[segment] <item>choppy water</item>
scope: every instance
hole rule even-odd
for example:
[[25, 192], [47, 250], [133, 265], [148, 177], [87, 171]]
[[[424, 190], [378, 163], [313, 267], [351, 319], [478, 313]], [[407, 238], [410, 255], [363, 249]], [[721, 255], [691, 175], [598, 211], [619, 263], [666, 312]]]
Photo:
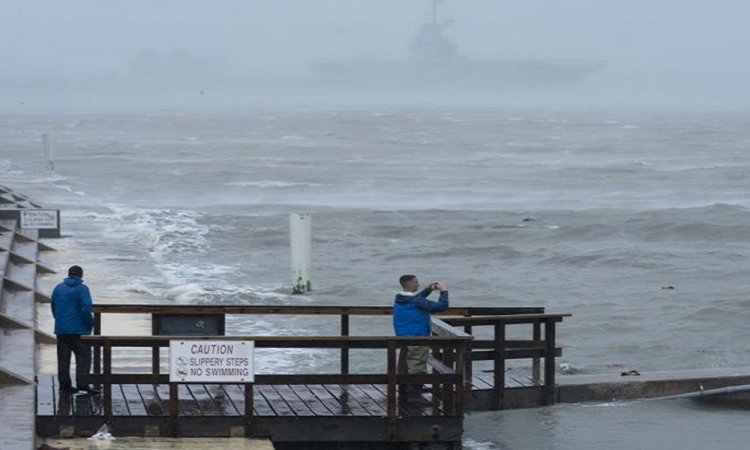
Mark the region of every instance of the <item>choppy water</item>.
[[[355, 109], [269, 109], [231, 113], [200, 112], [133, 114], [33, 114], [0, 116], [0, 182], [61, 210], [65, 238], [53, 244], [62, 251], [51, 257], [60, 268], [78, 262], [88, 270], [86, 278], [99, 301], [199, 303], [390, 305], [398, 276], [407, 272], [448, 282], [453, 305], [490, 306], [545, 306], [549, 311], [573, 313], [558, 330], [564, 350], [560, 371], [586, 373], [747, 366], [750, 356], [745, 340], [750, 288], [747, 265], [750, 249], [750, 112], [524, 108], [454, 108], [416, 109], [383, 107]], [[735, 448], [747, 439], [744, 413], [677, 404], [565, 405], [536, 410], [475, 414], [466, 422], [468, 449], [719, 448]], [[290, 296], [288, 213], [313, 212], [314, 294], [298, 297]], [[331, 325], [317, 319], [270, 321], [234, 317], [229, 325], [239, 333], [326, 334]], [[322, 363], [312, 354], [264, 355], [266, 366], [313, 369]], [[55, 174], [43, 171], [40, 133], [51, 133], [55, 149]], [[390, 332], [387, 321], [360, 324], [365, 332]], [[721, 431], [721, 438], [703, 440], [702, 426]], [[146, 330], [146, 324], [132, 320], [134, 330]]]

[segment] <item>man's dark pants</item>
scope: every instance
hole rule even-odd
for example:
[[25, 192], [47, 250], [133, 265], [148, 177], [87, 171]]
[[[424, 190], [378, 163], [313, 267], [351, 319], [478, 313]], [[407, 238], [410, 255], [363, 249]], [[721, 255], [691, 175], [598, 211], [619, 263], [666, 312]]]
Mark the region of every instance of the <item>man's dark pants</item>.
[[92, 355], [90, 345], [82, 341], [80, 335], [57, 335], [57, 351], [58, 369], [59, 389], [64, 390], [68, 390], [72, 389], [72, 384], [70, 376], [70, 372], [71, 354], [75, 354], [76, 360], [76, 383], [78, 388], [82, 388], [86, 386], [81, 377], [90, 373]]

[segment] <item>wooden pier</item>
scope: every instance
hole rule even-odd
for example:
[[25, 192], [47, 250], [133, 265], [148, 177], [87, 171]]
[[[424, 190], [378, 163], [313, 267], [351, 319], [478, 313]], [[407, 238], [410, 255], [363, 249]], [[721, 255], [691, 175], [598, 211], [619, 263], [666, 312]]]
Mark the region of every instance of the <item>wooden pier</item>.
[[[433, 319], [433, 337], [350, 336], [351, 316], [389, 316], [391, 307], [379, 307], [104, 305], [95, 305], [95, 336], [85, 338], [97, 347], [92, 383], [103, 385], [103, 396], [59, 395], [53, 375], [38, 375], [37, 434], [48, 437], [82, 435], [94, 431], [103, 423], [108, 423], [116, 436], [238, 436], [270, 438], [277, 448], [310, 448], [315, 445], [327, 448], [359, 448], [369, 445], [379, 448], [399, 448], [410, 443], [427, 448], [460, 448], [465, 411], [542, 405], [555, 402], [554, 359], [562, 352], [554, 344], [555, 326], [566, 314], [544, 314], [542, 308], [454, 308]], [[253, 340], [257, 349], [306, 349], [337, 352], [339, 364], [311, 373], [257, 373], [253, 383], [231, 384], [174, 383], [162, 372], [161, 353], [171, 340]], [[223, 317], [227, 315], [304, 315], [331, 316], [339, 331], [332, 336], [190, 336], [156, 335], [163, 317]], [[108, 336], [102, 328], [102, 316], [115, 314], [145, 314], [151, 317], [154, 333], [150, 336]], [[431, 373], [424, 375], [397, 374], [397, 354], [403, 346], [424, 345], [432, 348]], [[112, 361], [125, 348], [151, 348], [149, 373], [122, 373]], [[414, 406], [399, 401], [399, 385], [410, 383], [431, 387], [423, 396], [427, 405]], [[350, 367], [351, 352], [370, 351], [377, 370], [361, 373]], [[506, 377], [504, 368], [507, 360], [521, 358], [533, 361], [528, 377]], [[505, 340], [505, 329], [511, 326], [526, 326], [531, 340]], [[490, 361], [494, 369], [491, 375], [473, 374], [474, 361]], [[489, 325], [495, 334], [489, 339], [480, 339], [466, 332]], [[224, 332], [224, 319], [220, 319], [217, 328]]]

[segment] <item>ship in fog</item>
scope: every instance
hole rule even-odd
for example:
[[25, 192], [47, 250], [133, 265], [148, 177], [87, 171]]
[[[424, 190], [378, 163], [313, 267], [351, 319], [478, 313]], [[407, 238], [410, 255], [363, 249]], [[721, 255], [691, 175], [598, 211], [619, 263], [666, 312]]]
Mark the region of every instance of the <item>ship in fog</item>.
[[597, 71], [606, 65], [605, 61], [595, 60], [553, 59], [519, 59], [473, 60], [466, 57], [445, 35], [445, 26], [436, 20], [436, 8], [437, 0], [433, 0], [432, 21], [421, 25], [409, 49], [409, 58], [402, 60], [386, 60], [370, 58], [356, 58], [345, 61], [320, 61], [313, 64], [311, 68], [313, 80], [322, 83], [333, 83], [340, 87], [421, 88], [445, 88], [478, 90], [531, 89], [558, 88], [574, 85], [588, 75]]

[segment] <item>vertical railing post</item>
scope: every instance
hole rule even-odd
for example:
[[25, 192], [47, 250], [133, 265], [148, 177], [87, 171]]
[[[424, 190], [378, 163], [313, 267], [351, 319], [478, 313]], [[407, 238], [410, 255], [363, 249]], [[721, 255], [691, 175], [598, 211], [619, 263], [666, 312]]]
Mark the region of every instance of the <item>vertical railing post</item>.
[[111, 424], [112, 420], [112, 343], [107, 339], [104, 343], [104, 365], [103, 369], [104, 379], [103, 393], [104, 411], [104, 419], [106, 424]]
[[246, 423], [250, 423], [253, 417], [254, 397], [254, 383], [246, 383], [244, 387], [245, 389], [245, 408], [244, 412]]
[[387, 408], [388, 436], [390, 441], [396, 440], [397, 426], [397, 402], [396, 398], [397, 386], [397, 373], [398, 371], [396, 353], [397, 348], [395, 340], [388, 340], [387, 355], [387, 377], [388, 381], [387, 392]]
[[[349, 374], [349, 350], [348, 346], [344, 346], [341, 350], [341, 374]], [[349, 336], [349, 315], [345, 314], [341, 314], [341, 336]]]
[[[93, 374], [102, 374], [101, 359], [101, 352], [102, 350], [100, 342], [96, 342], [92, 344], [93, 358]], [[94, 312], [94, 323], [93, 334], [97, 336], [101, 336], [101, 312]]]
[[[537, 385], [540, 381], [540, 377], [541, 373], [540, 368], [540, 361], [541, 361], [539, 356], [534, 356], [532, 363], [532, 379]], [[541, 341], [541, 323], [536, 319], [533, 323], [533, 334], [532, 339], [535, 341]]]
[[[155, 344], [152, 348], [152, 367], [153, 383], [158, 385], [158, 376], [160, 373], [160, 346]], [[157, 321], [155, 316], [152, 312], [151, 317], [151, 331], [153, 337], [159, 334], [157, 327]]]
[[495, 339], [494, 378], [494, 403], [493, 407], [496, 409], [502, 409], [504, 401], [505, 381], [505, 324], [504, 322], [495, 323]]
[[[463, 368], [464, 377], [464, 381], [463, 390], [472, 390], [473, 374], [473, 360], [471, 356], [472, 352], [471, 348], [471, 342], [469, 342], [465, 348], [464, 369]], [[464, 333], [471, 335], [473, 331], [473, 327], [470, 325], [464, 325]]]
[[[442, 383], [442, 401], [447, 414], [451, 415], [455, 413], [454, 395], [456, 390], [460, 389], [460, 387], [452, 383]], [[446, 346], [443, 351], [444, 353], [443, 363], [448, 367], [455, 369], [455, 360], [456, 362], [455, 353], [456, 349], [451, 347]]]
[[454, 370], [455, 370], [458, 376], [457, 384], [454, 390], [454, 397], [453, 401], [455, 414], [458, 417], [463, 417], [464, 413], [464, 390], [460, 387], [465, 385], [464, 374], [465, 376], [465, 366], [466, 368], [465, 360], [467, 353], [467, 345], [463, 344], [456, 348], [456, 358]]
[[178, 424], [179, 404], [178, 383], [169, 382], [169, 411], [170, 429], [170, 433], [172, 437], [177, 437], [178, 433]]
[[555, 318], [545, 318], [545, 335], [544, 380], [544, 404], [549, 405], [554, 404], [555, 382], [555, 349], [556, 345], [555, 340]]

